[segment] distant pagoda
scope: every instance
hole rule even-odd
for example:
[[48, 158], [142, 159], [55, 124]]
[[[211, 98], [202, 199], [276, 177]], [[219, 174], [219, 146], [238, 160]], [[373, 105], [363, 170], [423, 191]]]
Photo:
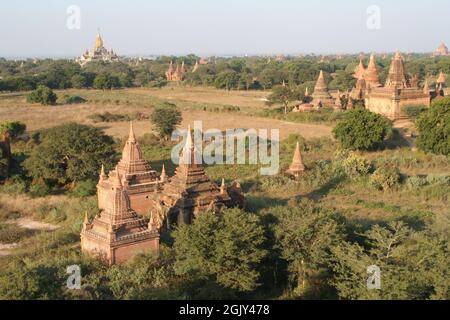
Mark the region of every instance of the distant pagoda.
[[334, 102], [333, 98], [331, 96], [328, 91], [328, 90], [324, 77], [323, 71], [321, 69], [316, 83], [313, 94], [312, 95], [312, 104], [317, 107], [324, 106], [330, 107], [333, 106]]
[[286, 172], [287, 174], [297, 178], [305, 171], [305, 167], [300, 151], [299, 142], [297, 142], [293, 157], [291, 164], [289, 168]]
[[380, 87], [381, 85], [379, 79], [378, 71], [376, 66], [375, 57], [373, 54], [371, 54], [369, 63], [367, 68], [364, 74], [364, 78], [367, 86], [372, 87], [370, 88]]
[[366, 71], [362, 61], [362, 59], [361, 58], [358, 65], [355, 69], [353, 76], [354, 78], [358, 79], [365, 74]]
[[450, 55], [449, 51], [446, 45], [442, 42], [438, 48], [436, 50], [433, 55], [436, 56], [446, 56]]
[[90, 62], [100, 61], [109, 62], [115, 61], [119, 61], [119, 57], [117, 55], [113, 50], [109, 50], [104, 47], [104, 43], [102, 37], [98, 31], [96, 38], [94, 48], [90, 50], [86, 50], [85, 53], [76, 60], [81, 66], [83, 66]]

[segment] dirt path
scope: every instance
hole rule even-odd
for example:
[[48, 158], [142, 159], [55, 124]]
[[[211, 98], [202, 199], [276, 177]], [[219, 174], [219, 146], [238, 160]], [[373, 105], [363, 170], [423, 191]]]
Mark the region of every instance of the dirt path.
[[25, 218], [20, 218], [15, 220], [11, 220], [6, 223], [14, 223], [18, 225], [18, 226], [26, 229], [37, 230], [51, 231], [55, 230], [59, 228], [59, 226], [48, 223], [41, 222], [33, 220], [31, 218], [23, 217]]
[[0, 257], [4, 256], [8, 256], [8, 255], [12, 254], [12, 250], [18, 246], [19, 245], [18, 243], [4, 244], [0, 243]]

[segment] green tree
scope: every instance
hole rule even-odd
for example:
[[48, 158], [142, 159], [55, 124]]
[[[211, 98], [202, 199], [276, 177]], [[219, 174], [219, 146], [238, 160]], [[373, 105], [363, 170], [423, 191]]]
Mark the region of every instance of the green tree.
[[284, 85], [280, 85], [278, 86], [274, 86], [270, 95], [268, 96], [266, 104], [270, 106], [276, 104], [280, 104], [284, 106], [284, 112], [285, 116], [287, 114], [287, 110], [291, 102], [296, 100], [298, 96], [298, 94], [288, 86]]
[[237, 209], [227, 209], [222, 214], [204, 213], [194, 220], [193, 224], [179, 226], [173, 234], [175, 240], [174, 247], [176, 255], [175, 272], [180, 275], [185, 275], [192, 278], [211, 279], [224, 287], [244, 292], [254, 290], [258, 285], [259, 272], [258, 267], [266, 252], [262, 247], [265, 240], [264, 231], [257, 216]]
[[106, 166], [110, 166], [115, 155], [114, 142], [112, 138], [104, 134], [100, 129], [90, 126], [73, 123], [66, 124], [42, 131], [39, 136], [38, 144], [32, 151], [29, 158], [25, 160], [24, 165], [28, 172], [28, 174], [36, 180], [44, 180], [48, 185], [73, 183], [82, 180], [97, 180], [99, 169], [103, 163]]
[[8, 121], [0, 123], [0, 135], [6, 132], [8, 132], [10, 136], [11, 140], [16, 138], [24, 133], [26, 129], [26, 125], [24, 123], [17, 121]]
[[182, 113], [180, 112], [175, 104], [167, 103], [163, 103], [156, 107], [153, 112], [151, 116], [151, 121], [162, 138], [168, 139], [172, 133], [176, 126], [180, 124], [182, 120]]
[[239, 82], [239, 76], [237, 72], [233, 70], [225, 70], [227, 71], [220, 72], [217, 76], [214, 83], [215, 83], [215, 87], [219, 89], [224, 89], [229, 90], [233, 89], [237, 87]]
[[445, 98], [434, 101], [431, 106], [428, 112], [425, 112], [420, 115], [416, 122], [416, 126], [419, 134], [417, 141], [417, 146], [420, 150], [436, 154], [449, 155], [450, 153], [450, 97], [445, 97]]
[[86, 77], [81, 74], [77, 74], [73, 76], [72, 75], [71, 81], [72, 87], [79, 89], [81, 89], [87, 87], [87, 81]]
[[57, 96], [51, 89], [45, 86], [41, 85], [39, 85], [37, 89], [33, 91], [27, 96], [27, 100], [32, 103], [39, 103], [43, 105], [52, 105], [56, 104]]
[[274, 231], [276, 242], [276, 248], [279, 248], [282, 258], [288, 262], [288, 269], [290, 273], [290, 278], [295, 287], [294, 293], [298, 295], [312, 294], [319, 295], [323, 288], [327, 287], [326, 281], [319, 281], [328, 277], [331, 248], [341, 241], [344, 235], [343, 228], [343, 220], [341, 216], [332, 211], [316, 206], [310, 201], [304, 201], [298, 204], [292, 205], [285, 207], [277, 207], [269, 211], [275, 217], [278, 222], [274, 227]]
[[372, 150], [380, 146], [385, 139], [391, 135], [392, 131], [392, 125], [390, 121], [382, 116], [371, 112], [362, 108], [357, 108], [346, 113], [343, 120], [337, 124], [333, 131], [334, 136], [340, 143], [342, 147], [354, 150]]

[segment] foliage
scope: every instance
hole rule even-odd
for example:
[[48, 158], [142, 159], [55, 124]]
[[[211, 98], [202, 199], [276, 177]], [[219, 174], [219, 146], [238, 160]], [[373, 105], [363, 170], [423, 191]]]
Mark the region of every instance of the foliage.
[[28, 172], [28, 174], [36, 180], [43, 179], [49, 185], [64, 184], [80, 180], [93, 179], [97, 178], [99, 169], [101, 165], [110, 166], [115, 154], [112, 138], [106, 135], [99, 129], [94, 127], [73, 123], [69, 123], [49, 129], [44, 130], [40, 133], [38, 144], [32, 151], [29, 158], [25, 160], [24, 165]]
[[340, 165], [347, 176], [351, 178], [368, 175], [372, 168], [372, 164], [365, 158], [358, 155], [354, 152], [350, 151], [344, 151], [337, 155], [339, 165]]
[[388, 190], [392, 188], [397, 185], [400, 181], [401, 176], [398, 168], [394, 165], [386, 164], [376, 169], [369, 179], [369, 184], [376, 189], [381, 190]]
[[182, 114], [174, 104], [168, 103], [163, 103], [156, 107], [153, 112], [151, 116], [151, 121], [162, 138], [168, 139], [172, 133], [176, 126], [180, 124], [182, 120]]
[[285, 85], [280, 85], [282, 86], [273, 86], [271, 94], [268, 96], [266, 104], [270, 106], [275, 104], [279, 104], [283, 105], [284, 109], [284, 114], [286, 115], [288, 110], [286, 109], [288, 108], [290, 103], [298, 99], [298, 93], [292, 90], [290, 87]]
[[286, 207], [277, 207], [269, 211], [275, 218], [278, 222], [273, 226], [276, 242], [276, 247], [281, 251], [281, 257], [289, 263], [289, 273], [296, 289], [293, 291], [298, 295], [304, 295], [311, 291], [320, 292], [323, 287], [327, 287], [326, 283], [321, 282], [320, 279], [329, 272], [329, 260], [332, 246], [333, 247], [342, 241], [344, 235], [342, 227], [343, 220], [340, 215], [332, 211], [322, 208], [314, 206], [312, 202], [305, 201], [298, 204]]
[[184, 275], [194, 279], [211, 279], [224, 287], [240, 291], [252, 291], [259, 285], [258, 280], [259, 276], [258, 265], [267, 252], [261, 247], [264, 241], [264, 231], [257, 216], [237, 209], [228, 209], [221, 214], [205, 213], [198, 216], [191, 225], [180, 225], [173, 234], [175, 240], [174, 247], [176, 255], [175, 272], [180, 275]]
[[85, 103], [87, 100], [79, 96], [69, 96], [65, 98], [65, 104], [76, 104]]
[[27, 100], [32, 103], [39, 103], [43, 105], [54, 105], [56, 104], [57, 96], [51, 89], [45, 86], [41, 85], [36, 88], [38, 89], [33, 91], [27, 96]]
[[92, 180], [84, 180], [86, 181], [81, 181], [77, 182], [74, 189], [73, 190], [73, 195], [77, 196], [78, 197], [84, 197], [88, 196], [93, 195], [96, 193], [96, 183]]
[[415, 123], [418, 130], [419, 136], [417, 140], [417, 147], [421, 150], [435, 154], [450, 155], [450, 97], [446, 97], [433, 102], [428, 112], [422, 113]]
[[10, 136], [11, 140], [16, 138], [24, 133], [26, 129], [26, 125], [24, 123], [17, 121], [6, 121], [0, 123], [0, 135], [6, 132], [8, 132]]
[[412, 119], [417, 119], [422, 113], [427, 111], [428, 109], [426, 106], [422, 105], [414, 105], [410, 106], [406, 106], [405, 108], [405, 112], [408, 117]]
[[346, 113], [343, 120], [337, 124], [333, 131], [334, 136], [340, 143], [342, 147], [354, 150], [372, 150], [380, 146], [385, 139], [390, 136], [392, 130], [392, 126], [389, 120], [378, 114], [373, 113], [365, 109], [357, 108]]

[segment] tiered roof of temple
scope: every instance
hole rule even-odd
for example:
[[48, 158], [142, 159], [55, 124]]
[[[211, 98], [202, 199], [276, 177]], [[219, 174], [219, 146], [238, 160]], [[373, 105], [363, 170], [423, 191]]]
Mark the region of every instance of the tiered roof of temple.
[[110, 62], [119, 60], [119, 58], [113, 50], [109, 50], [104, 47], [104, 42], [99, 32], [97, 34], [94, 47], [90, 50], [86, 50], [84, 54], [76, 60], [82, 66], [83, 66], [92, 61], [103, 61]]
[[327, 85], [325, 81], [323, 72], [321, 69], [316, 83], [313, 94], [312, 95], [312, 104], [315, 106], [322, 107], [329, 106], [333, 106], [334, 102], [333, 98], [331, 96], [328, 91]]
[[438, 48], [436, 50], [433, 55], [436, 56], [446, 56], [450, 55], [449, 51], [446, 45], [442, 42]]
[[379, 79], [378, 71], [376, 66], [375, 55], [371, 54], [368, 66], [364, 74], [364, 78], [368, 87], [369, 85], [371, 88], [380, 87], [381, 85]]
[[161, 223], [159, 227], [165, 226], [168, 230], [174, 224], [190, 223], [197, 215], [207, 211], [218, 212], [227, 207], [238, 205], [243, 205], [243, 198], [239, 183], [235, 182], [231, 187], [227, 188], [223, 179], [220, 187], [210, 180], [206, 174], [203, 167], [201, 157], [193, 141], [189, 127], [185, 145], [181, 154], [179, 163], [174, 176], [170, 178], [168, 182], [164, 184], [161, 190], [154, 194], [155, 205], [151, 213], [153, 218]]
[[288, 170], [286, 172], [287, 174], [297, 178], [305, 171], [305, 167], [300, 151], [299, 143], [297, 142], [295, 151], [294, 152], [293, 158]]
[[431, 98], [430, 94], [425, 93], [425, 90], [418, 87], [418, 81], [408, 81], [405, 71], [404, 63], [401, 54], [397, 51], [394, 55], [389, 69], [389, 73], [384, 87], [367, 87], [365, 95], [365, 106], [371, 111], [382, 114], [392, 119], [396, 119], [404, 117], [404, 107], [412, 105], [424, 105], [428, 107], [430, 104]]
[[180, 66], [178, 63], [175, 69], [173, 67], [173, 62], [171, 61], [168, 69], [165, 74], [166, 76], [167, 81], [182, 81], [187, 71], [185, 66], [184, 62], [184, 60]]

